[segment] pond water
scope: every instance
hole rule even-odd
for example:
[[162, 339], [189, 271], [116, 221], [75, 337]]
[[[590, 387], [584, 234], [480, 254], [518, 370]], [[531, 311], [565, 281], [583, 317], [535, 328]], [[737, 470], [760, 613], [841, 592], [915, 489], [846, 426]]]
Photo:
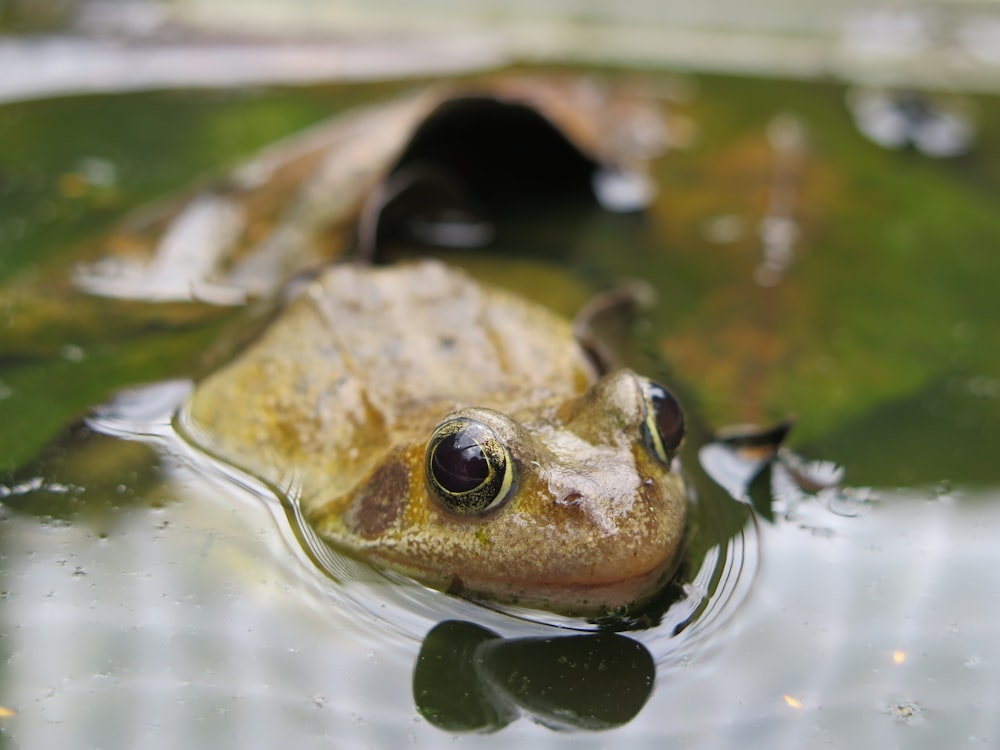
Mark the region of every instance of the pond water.
[[[659, 304], [645, 317], [640, 358], [680, 392], [694, 430], [683, 459], [699, 488], [699, 519], [684, 594], [653, 628], [626, 633], [654, 659], [656, 684], [635, 717], [605, 732], [555, 732], [530, 717], [554, 722], [532, 695], [512, 692], [501, 704], [520, 710], [486, 734], [454, 734], [434, 725], [414, 694], [414, 676], [424, 637], [441, 620], [469, 620], [516, 643], [560, 632], [543, 618], [483, 609], [325, 556], [285, 505], [259, 483], [209, 461], [177, 439], [169, 420], [190, 382], [224, 356], [210, 343], [247, 325], [239, 309], [195, 320], [171, 313], [151, 322], [133, 303], [86, 302], [58, 280], [121, 213], [300, 126], [402, 88], [387, 84], [214, 94], [177, 92], [25, 102], [0, 107], [0, 218], [5, 336], [0, 367], [4, 507], [0, 528], [0, 735], [9, 747], [293, 746], [298, 747], [472, 746], [603, 747], [625, 741], [641, 747], [993, 747], [1000, 737], [999, 579], [1000, 471], [994, 452], [1000, 433], [1000, 310], [995, 303], [1000, 227], [994, 216], [1000, 176], [1000, 107], [994, 98], [961, 99], [954, 106], [974, 117], [975, 137], [967, 154], [936, 160], [913, 148], [887, 151], [857, 132], [844, 87], [822, 83], [642, 75], [667, 108], [671, 147], [652, 163], [659, 192], [645, 215], [548, 211], [528, 216], [493, 265], [458, 259], [513, 286], [530, 285], [541, 264], [571, 278], [569, 298], [621, 278], [645, 278], [659, 291]], [[789, 446], [808, 460], [836, 461], [846, 472], [837, 492], [803, 492], [776, 468], [769, 483], [748, 488], [755, 512], [700, 474], [706, 425], [774, 421], [797, 414]], [[26, 298], [41, 291], [70, 301], [28, 317]], [[120, 388], [161, 383], [129, 392], [82, 424], [78, 417]], [[177, 117], [168, 129], [155, 124], [166, 111]]]
[[[10, 746], [157, 747], [177, 744], [264, 747], [287, 741], [301, 747], [443, 746], [453, 738], [418, 715], [411, 685], [421, 637], [440, 618], [478, 621], [496, 629], [501, 618], [456, 601], [409, 599], [404, 582], [386, 591], [386, 581], [335, 583], [306, 558], [281, 508], [248, 490], [209, 481], [191, 453], [178, 450], [175, 457], [134, 471], [95, 503], [94, 493], [47, 481], [17, 498], [50, 518], [11, 512], [2, 524], [3, 567], [4, 676], [0, 699], [14, 714], [3, 719]], [[895, 490], [883, 493], [859, 515], [838, 514], [816, 497], [790, 500], [774, 523], [760, 523], [747, 532], [738, 567], [728, 571], [734, 600], [692, 636], [671, 638], [659, 628], [632, 634], [647, 646], [657, 662], [655, 691], [633, 721], [610, 733], [555, 733], [523, 719], [492, 735], [465, 736], [463, 744], [602, 747], [616, 738], [656, 747], [815, 747], [853, 742], [891, 747], [989, 746], [998, 731], [995, 623], [1000, 615], [1000, 589], [988, 571], [997, 561], [995, 535], [1000, 521], [995, 492]], [[137, 499], [136, 488], [155, 478], [167, 483]], [[532, 628], [511, 620], [504, 635], [528, 635]]]

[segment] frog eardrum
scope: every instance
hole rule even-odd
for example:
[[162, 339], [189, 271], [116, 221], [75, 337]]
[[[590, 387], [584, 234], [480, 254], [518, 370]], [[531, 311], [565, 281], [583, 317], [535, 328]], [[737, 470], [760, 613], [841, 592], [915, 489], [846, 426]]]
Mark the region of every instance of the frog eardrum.
[[465, 418], [453, 418], [445, 421], [435, 430], [428, 444], [426, 459], [426, 475], [432, 489], [448, 509], [461, 514], [475, 514], [484, 512], [503, 502], [513, 485], [513, 462], [508, 451], [493, 431], [484, 424]]

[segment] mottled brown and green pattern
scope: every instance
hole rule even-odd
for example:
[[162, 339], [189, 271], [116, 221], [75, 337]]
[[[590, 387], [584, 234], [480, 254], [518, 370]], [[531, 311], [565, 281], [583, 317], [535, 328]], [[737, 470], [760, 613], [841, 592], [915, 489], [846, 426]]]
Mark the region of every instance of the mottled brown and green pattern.
[[[382, 268], [337, 265], [309, 284], [256, 343], [234, 362], [202, 383], [195, 392], [184, 420], [192, 440], [203, 448], [281, 487], [295, 487], [308, 520], [332, 544], [436, 586], [473, 596], [575, 613], [604, 612], [645, 599], [661, 587], [676, 565], [685, 523], [685, 490], [676, 466], [657, 458], [644, 431], [648, 414], [647, 381], [626, 369], [600, 376], [574, 336], [571, 323], [510, 293], [480, 285], [461, 272], [433, 260]], [[441, 502], [425, 477], [425, 452], [437, 424], [456, 415], [486, 425], [506, 447], [514, 470], [514, 483], [504, 501], [482, 513], [459, 514]]]

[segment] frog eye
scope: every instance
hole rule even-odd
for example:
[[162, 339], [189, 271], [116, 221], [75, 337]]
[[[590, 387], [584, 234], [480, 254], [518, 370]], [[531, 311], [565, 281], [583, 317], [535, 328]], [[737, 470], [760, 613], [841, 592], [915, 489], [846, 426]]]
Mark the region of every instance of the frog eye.
[[685, 430], [683, 411], [675, 397], [664, 387], [651, 381], [642, 380], [642, 388], [645, 411], [643, 426], [643, 431], [647, 446], [656, 458], [663, 463], [669, 465], [671, 459], [684, 438]]
[[426, 473], [430, 486], [448, 509], [461, 514], [475, 514], [482, 513], [500, 504], [509, 494], [513, 481], [513, 463], [508, 451], [493, 431], [482, 423], [465, 418], [454, 418], [444, 422], [436, 428], [427, 446]]

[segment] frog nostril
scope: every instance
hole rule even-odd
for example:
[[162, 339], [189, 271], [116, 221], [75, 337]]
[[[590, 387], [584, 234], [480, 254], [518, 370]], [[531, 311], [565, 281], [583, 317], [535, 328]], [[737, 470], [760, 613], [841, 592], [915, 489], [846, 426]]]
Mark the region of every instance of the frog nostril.
[[566, 494], [561, 498], [557, 499], [556, 503], [560, 505], [578, 505], [583, 499], [583, 495], [579, 492], [574, 491]]

